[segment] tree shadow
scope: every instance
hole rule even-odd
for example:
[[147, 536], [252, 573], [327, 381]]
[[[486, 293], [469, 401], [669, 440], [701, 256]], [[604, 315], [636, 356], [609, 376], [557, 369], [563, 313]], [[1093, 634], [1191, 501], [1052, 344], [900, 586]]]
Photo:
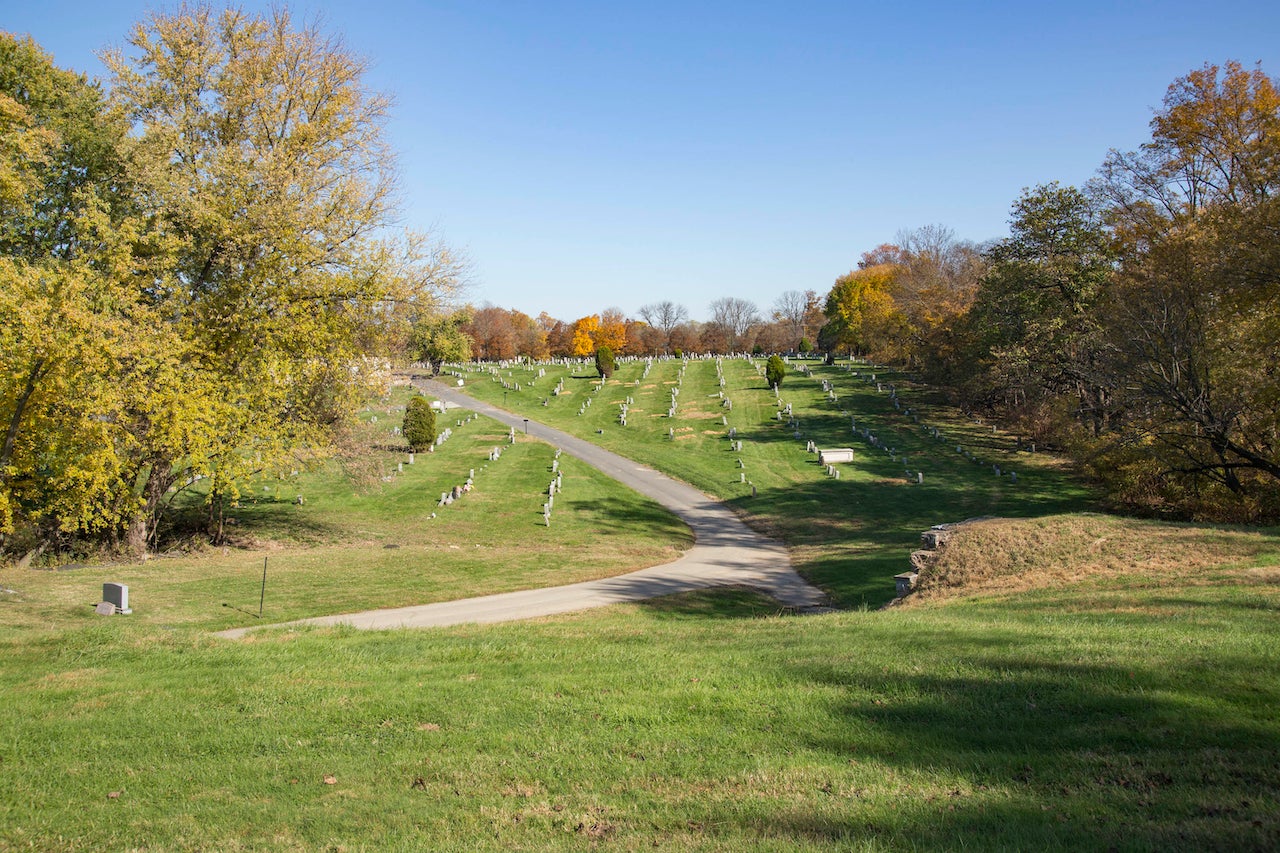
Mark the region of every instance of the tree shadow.
[[782, 606], [777, 601], [758, 591], [747, 587], [717, 587], [710, 589], [658, 597], [642, 601], [638, 605], [650, 615], [668, 621], [696, 621], [710, 619], [730, 619], [737, 620], [770, 617], [794, 613], [793, 609]]
[[640, 499], [638, 495], [634, 501], [621, 498], [607, 498], [589, 501], [583, 500], [564, 501], [564, 507], [594, 524], [600, 536], [614, 535], [624, 529], [629, 533], [639, 532], [658, 538], [680, 538], [692, 542], [688, 528], [678, 517], [656, 503]]
[[[815, 803], [760, 817], [725, 808], [713, 818], [767, 837], [829, 842], [878, 842], [897, 848], [949, 850], [971, 845], [991, 849], [1276, 849], [1280, 841], [1280, 731], [1269, 709], [1280, 701], [1280, 672], [1248, 655], [1217, 657], [1212, 675], [1193, 680], [1140, 659], [1123, 659], [1142, 644], [1129, 642], [1100, 662], [1064, 660], [1062, 636], [982, 635], [977, 624], [960, 638], [941, 632], [916, 638], [903, 649], [904, 665], [890, 668], [848, 657], [781, 663], [777, 676], [794, 681], [797, 692], [831, 694], [831, 725], [796, 730], [797, 748], [829, 755], [830, 779]], [[881, 767], [903, 793], [903, 808], [886, 807], [881, 793], [864, 802], [858, 786], [868, 784], [858, 765]]]

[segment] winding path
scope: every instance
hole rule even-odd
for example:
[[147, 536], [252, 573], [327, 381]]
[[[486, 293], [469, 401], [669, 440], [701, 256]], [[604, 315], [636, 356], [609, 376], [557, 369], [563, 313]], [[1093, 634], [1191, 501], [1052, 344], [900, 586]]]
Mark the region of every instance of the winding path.
[[[420, 383], [421, 387], [441, 400], [473, 411], [517, 429], [543, 440], [663, 505], [690, 526], [696, 544], [677, 561], [606, 579], [424, 605], [311, 618], [285, 625], [346, 625], [369, 629], [449, 626], [459, 624], [513, 621], [721, 586], [744, 586], [759, 590], [788, 607], [803, 610], [826, 608], [826, 596], [794, 572], [784, 546], [750, 529], [727, 506], [688, 485], [569, 434], [484, 403], [442, 383], [433, 381]], [[282, 626], [250, 626], [221, 632], [217, 636], [235, 638], [262, 627]]]

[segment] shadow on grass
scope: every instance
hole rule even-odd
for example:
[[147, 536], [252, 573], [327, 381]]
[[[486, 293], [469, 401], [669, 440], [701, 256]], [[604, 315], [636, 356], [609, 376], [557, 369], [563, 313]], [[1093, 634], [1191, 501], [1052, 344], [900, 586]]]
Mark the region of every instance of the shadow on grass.
[[[706, 817], [708, 825], [734, 826], [763, 839], [867, 844], [870, 849], [952, 849], [1280, 850], [1280, 730], [1272, 710], [1280, 701], [1280, 657], [1239, 653], [1249, 647], [1222, 641], [1220, 620], [1174, 625], [1148, 618], [1142, 626], [1116, 623], [1105, 613], [1081, 622], [1070, 635], [995, 608], [939, 624], [932, 620], [844, 622], [842, 630], [868, 630], [901, 649], [901, 664], [880, 655], [852, 654], [824, 630], [825, 643], [793, 648], [776, 661], [775, 674], [802, 696], [824, 696], [829, 711], [822, 726], [810, 726], [811, 716], [794, 721], [795, 748], [830, 756], [826, 779], [816, 779], [814, 795], [774, 810], [725, 805]], [[1223, 614], [1245, 633], [1265, 630], [1269, 616]], [[1212, 656], [1212, 664], [1183, 668], [1168, 665], [1192, 647]], [[903, 797], [897, 804], [889, 801], [880, 780]], [[675, 606], [712, 606], [694, 599]]]
[[604, 536], [612, 535], [624, 526], [628, 533], [639, 532], [659, 538], [678, 537], [686, 540], [686, 544], [692, 544], [687, 526], [680, 519], [658, 504], [640, 500], [637, 495], [637, 500], [614, 498], [588, 501], [582, 500], [566, 501], [565, 506], [568, 510], [587, 518], [595, 524], [599, 535]]
[[[245, 500], [236, 508], [227, 510], [228, 517], [224, 532], [228, 544], [236, 544], [247, 538], [316, 545], [340, 542], [350, 534], [350, 529], [344, 525], [324, 521], [309, 513], [297, 512], [295, 500], [291, 498], [253, 497]], [[180, 541], [183, 536], [206, 537], [208, 532], [208, 510], [192, 502], [177, 506], [167, 519], [163, 531], [164, 540]]]
[[665, 620], [748, 619], [780, 615], [791, 611], [767, 596], [751, 589], [735, 587], [722, 587], [701, 591], [661, 597], [644, 601], [639, 604], [648, 614]]

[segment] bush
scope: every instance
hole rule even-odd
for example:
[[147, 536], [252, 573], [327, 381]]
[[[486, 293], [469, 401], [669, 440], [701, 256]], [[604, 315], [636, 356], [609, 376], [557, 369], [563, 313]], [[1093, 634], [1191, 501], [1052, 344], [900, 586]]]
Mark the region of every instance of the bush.
[[409, 401], [403, 421], [402, 433], [410, 445], [410, 449], [416, 452], [424, 449], [432, 444], [437, 436], [435, 413], [431, 408], [429, 400], [424, 395], [417, 395]]
[[798, 344], [798, 351], [803, 355], [808, 356], [814, 349], [814, 344], [806, 337], [802, 337]]
[[775, 354], [769, 357], [766, 363], [765, 376], [770, 388], [776, 386], [780, 386], [786, 373], [786, 367], [780, 356]]
[[602, 346], [597, 349], [595, 356], [595, 363], [598, 373], [601, 378], [609, 378], [613, 374], [615, 367], [615, 362], [612, 350], [606, 346]]

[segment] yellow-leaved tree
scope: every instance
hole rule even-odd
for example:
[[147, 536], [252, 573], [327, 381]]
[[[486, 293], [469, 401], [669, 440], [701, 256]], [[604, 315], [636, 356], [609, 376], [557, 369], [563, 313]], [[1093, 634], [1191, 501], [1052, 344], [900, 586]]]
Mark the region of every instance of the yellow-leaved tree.
[[425, 235], [393, 233], [395, 169], [383, 135], [388, 101], [364, 85], [364, 62], [313, 24], [296, 26], [285, 10], [260, 15], [189, 6], [176, 14], [153, 14], [133, 30], [128, 51], [103, 56], [113, 78], [108, 100], [94, 83], [58, 68], [32, 41], [0, 34], [0, 350], [0, 538], [0, 549], [67, 534], [125, 541], [135, 551], [154, 543], [167, 506], [187, 483], [209, 482], [209, 522], [220, 536], [222, 507], [250, 474], [288, 471], [326, 454], [374, 376], [385, 374], [387, 347], [405, 345], [410, 321], [435, 313], [465, 273], [465, 261]]
[[154, 14], [136, 27], [128, 40], [134, 51], [106, 53], [114, 98], [138, 134], [139, 160], [147, 172], [139, 205], [154, 214], [155, 227], [170, 240], [166, 268], [144, 288], [160, 322], [181, 344], [135, 377], [143, 394], [134, 415], [130, 474], [140, 491], [127, 539], [136, 550], [153, 540], [162, 505], [171, 488], [200, 475], [211, 479], [210, 525], [219, 533], [222, 507], [247, 474], [286, 470], [326, 452], [333, 434], [368, 388], [365, 379], [378, 364], [369, 351], [370, 330], [384, 323], [390, 305], [409, 301], [422, 310], [454, 279], [414, 271], [431, 268], [432, 254], [406, 251], [386, 234], [394, 218], [395, 165], [383, 135], [389, 101], [364, 85], [365, 62], [313, 24], [296, 25], [284, 8], [264, 16], [199, 7], [174, 14]]

